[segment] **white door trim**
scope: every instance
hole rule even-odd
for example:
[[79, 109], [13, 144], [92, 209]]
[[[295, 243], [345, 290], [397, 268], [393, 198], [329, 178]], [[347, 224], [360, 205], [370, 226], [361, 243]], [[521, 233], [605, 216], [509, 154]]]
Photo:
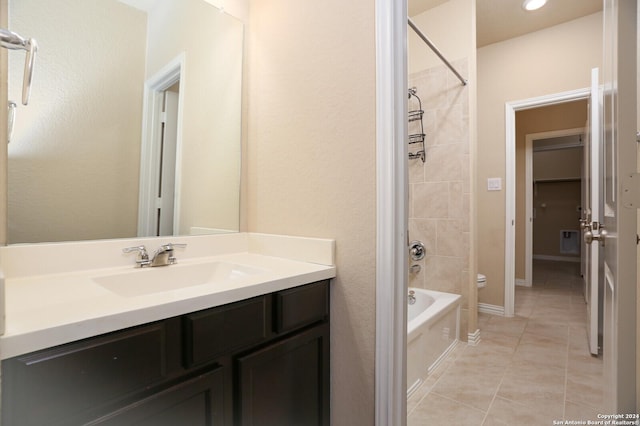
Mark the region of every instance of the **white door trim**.
[[514, 315], [515, 291], [515, 222], [516, 218], [515, 211], [515, 189], [516, 163], [515, 156], [516, 134], [516, 112], [523, 110], [569, 102], [588, 98], [590, 94], [590, 88], [580, 89], [505, 103], [505, 154], [506, 159], [505, 188], [505, 262], [504, 315], [509, 317]]
[[574, 128], [553, 131], [525, 134], [525, 207], [528, 217], [525, 226], [525, 274], [524, 281], [518, 285], [532, 286], [533, 234], [533, 141], [537, 140], [555, 138], [578, 135], [582, 135], [586, 132], [584, 128]]
[[[155, 182], [157, 182], [159, 149], [157, 141], [160, 136], [157, 130], [157, 122], [159, 118], [163, 100], [163, 92], [177, 82], [181, 81], [184, 87], [185, 64], [185, 54], [182, 53], [171, 61], [154, 75], [145, 82], [143, 98], [143, 108], [142, 137], [140, 163], [138, 229], [137, 233], [139, 237], [155, 235], [153, 211], [156, 196], [155, 191]], [[180, 88], [179, 95], [177, 121], [175, 190], [174, 209], [174, 230], [178, 229], [179, 219], [181, 168], [183, 111], [184, 99], [184, 88]]]
[[407, 239], [408, 161], [407, 138], [407, 98], [408, 82], [406, 41], [407, 37], [407, 0], [376, 0], [375, 26], [376, 30], [376, 189], [377, 193], [376, 286], [375, 400], [375, 426], [406, 425], [406, 351]]

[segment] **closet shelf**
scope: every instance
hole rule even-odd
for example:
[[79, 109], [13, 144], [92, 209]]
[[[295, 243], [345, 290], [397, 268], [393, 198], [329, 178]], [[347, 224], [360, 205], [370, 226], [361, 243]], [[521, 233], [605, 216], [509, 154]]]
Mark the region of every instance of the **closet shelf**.
[[551, 183], [572, 182], [577, 182], [581, 181], [581, 177], [567, 177], [565, 178], [548, 178], [534, 179], [533, 182], [534, 184], [539, 183]]

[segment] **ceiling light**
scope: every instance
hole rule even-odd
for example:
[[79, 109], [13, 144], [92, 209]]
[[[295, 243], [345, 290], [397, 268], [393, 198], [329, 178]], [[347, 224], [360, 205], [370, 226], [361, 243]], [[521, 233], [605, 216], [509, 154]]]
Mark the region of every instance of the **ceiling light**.
[[536, 10], [542, 7], [546, 4], [547, 0], [524, 0], [523, 4], [523, 8], [528, 11], [531, 11]]

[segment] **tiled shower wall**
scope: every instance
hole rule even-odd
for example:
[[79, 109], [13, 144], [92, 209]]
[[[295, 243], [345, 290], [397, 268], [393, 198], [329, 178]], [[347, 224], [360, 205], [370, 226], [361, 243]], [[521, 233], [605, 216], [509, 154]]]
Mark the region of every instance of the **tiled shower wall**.
[[[424, 164], [420, 159], [409, 159], [409, 240], [421, 240], [426, 248], [426, 257], [420, 261], [410, 261], [410, 265], [418, 264], [421, 268], [419, 272], [409, 272], [409, 286], [453, 293], [462, 295], [462, 303], [460, 336], [462, 340], [467, 340], [468, 296], [469, 291], [470, 215], [471, 190], [469, 167], [470, 163], [469, 148], [469, 96], [467, 86], [463, 86], [449, 69], [443, 65], [411, 74], [409, 78], [409, 87], [415, 87], [422, 102], [426, 156]], [[452, 64], [462, 75], [467, 75], [467, 60], [461, 60]], [[414, 97], [409, 100], [408, 109], [413, 110], [419, 107]], [[409, 124], [409, 134], [419, 132], [415, 121]], [[409, 152], [417, 152], [419, 144], [409, 145]]]

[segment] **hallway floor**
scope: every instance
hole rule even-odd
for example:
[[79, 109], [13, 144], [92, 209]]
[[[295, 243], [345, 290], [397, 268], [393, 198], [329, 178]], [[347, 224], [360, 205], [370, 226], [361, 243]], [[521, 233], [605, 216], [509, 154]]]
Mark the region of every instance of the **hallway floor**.
[[516, 287], [515, 317], [509, 318], [479, 313], [481, 340], [477, 346], [469, 346], [461, 342], [443, 364], [437, 368], [408, 401], [408, 426], [429, 425], [553, 425], [553, 420], [597, 420], [603, 398], [602, 359], [589, 355], [586, 331], [587, 317], [579, 263], [534, 261], [533, 287]]

